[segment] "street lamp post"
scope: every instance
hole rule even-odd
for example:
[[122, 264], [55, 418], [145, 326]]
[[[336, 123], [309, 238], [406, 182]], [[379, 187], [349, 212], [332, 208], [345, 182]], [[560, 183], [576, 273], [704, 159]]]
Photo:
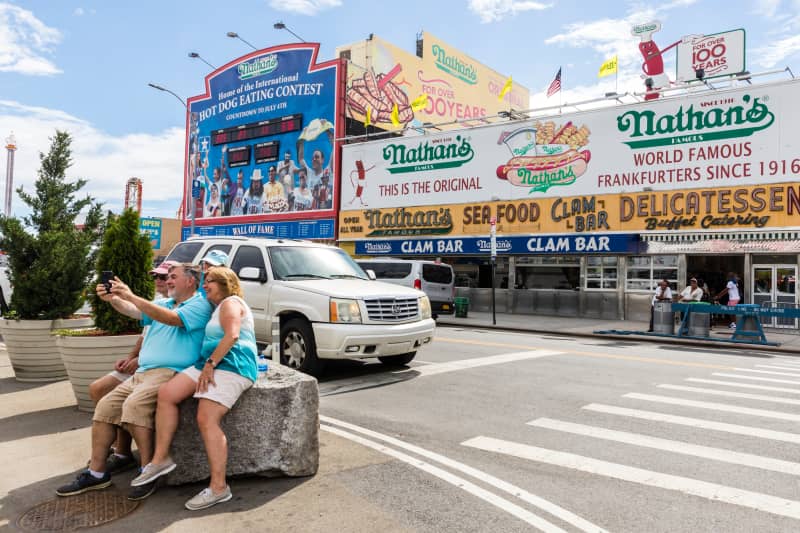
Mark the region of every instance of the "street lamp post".
[[307, 42], [307, 41], [295, 33], [289, 28], [281, 21], [277, 22], [273, 25], [274, 29], [284, 29], [290, 33], [302, 42]]
[[249, 46], [254, 50], [257, 50], [257, 48], [249, 42], [243, 38], [236, 32], [229, 31], [226, 35], [231, 38], [236, 38], [240, 40]]
[[[184, 106], [186, 112], [188, 113], [188, 107], [185, 101], [178, 95], [174, 92], [160, 85], [152, 83], [148, 83], [148, 86], [157, 90], [171, 94]], [[195, 215], [193, 190], [194, 188], [192, 185], [190, 192], [192, 200], [190, 208], [190, 238], [195, 232]], [[186, 175], [185, 173], [184, 178], [186, 183]], [[186, 169], [188, 165], [185, 164]]]
[[194, 59], [198, 59], [200, 60], [210, 67], [212, 70], [216, 70], [216, 68], [218, 68], [211, 64], [196, 52], [190, 52], [187, 56]]

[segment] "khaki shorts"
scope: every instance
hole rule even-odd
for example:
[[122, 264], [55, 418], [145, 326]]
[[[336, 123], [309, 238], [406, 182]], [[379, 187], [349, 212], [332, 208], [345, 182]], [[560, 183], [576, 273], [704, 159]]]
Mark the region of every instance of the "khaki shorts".
[[173, 377], [176, 371], [166, 368], [158, 368], [136, 373], [104, 396], [98, 403], [95, 409], [93, 420], [116, 425], [124, 425], [129, 424], [154, 429], [154, 415], [156, 410], [159, 387]]
[[[242, 393], [253, 385], [253, 381], [233, 372], [216, 369], [213, 376], [216, 386], [209, 384], [208, 390], [203, 393], [196, 393], [192, 396], [199, 399], [202, 398], [211, 400], [224, 406], [231, 409]], [[194, 367], [189, 367], [181, 372], [197, 383], [201, 372]]]

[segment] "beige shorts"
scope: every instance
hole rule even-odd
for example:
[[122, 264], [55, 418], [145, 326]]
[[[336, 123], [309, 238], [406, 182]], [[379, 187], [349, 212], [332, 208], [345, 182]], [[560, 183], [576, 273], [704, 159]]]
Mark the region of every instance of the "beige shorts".
[[[253, 382], [247, 378], [233, 372], [217, 369], [213, 376], [216, 386], [209, 384], [208, 390], [204, 393], [195, 393], [192, 397], [211, 400], [231, 409], [243, 392], [252, 386]], [[181, 372], [197, 383], [201, 372], [192, 366], [185, 369]]]
[[158, 368], [136, 373], [104, 396], [98, 403], [95, 409], [93, 420], [116, 425], [124, 425], [129, 424], [154, 429], [154, 414], [156, 409], [159, 387], [173, 377], [176, 371], [166, 368]]

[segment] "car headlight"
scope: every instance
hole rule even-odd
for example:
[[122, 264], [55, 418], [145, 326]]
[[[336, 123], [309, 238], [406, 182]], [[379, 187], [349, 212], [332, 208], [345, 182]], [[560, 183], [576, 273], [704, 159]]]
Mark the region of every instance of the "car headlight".
[[360, 310], [357, 300], [332, 298], [330, 300], [330, 323], [360, 323], [362, 322]]
[[419, 298], [419, 306], [420, 318], [424, 319], [431, 318], [432, 315], [430, 301], [427, 296], [423, 296]]

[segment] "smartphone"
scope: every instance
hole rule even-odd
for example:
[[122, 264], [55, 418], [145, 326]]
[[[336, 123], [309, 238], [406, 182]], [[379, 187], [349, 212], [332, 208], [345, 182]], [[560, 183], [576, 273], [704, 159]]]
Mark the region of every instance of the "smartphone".
[[102, 271], [101, 281], [105, 286], [107, 294], [111, 294], [111, 285], [110, 281], [114, 279], [115, 275], [114, 275], [113, 271]]

